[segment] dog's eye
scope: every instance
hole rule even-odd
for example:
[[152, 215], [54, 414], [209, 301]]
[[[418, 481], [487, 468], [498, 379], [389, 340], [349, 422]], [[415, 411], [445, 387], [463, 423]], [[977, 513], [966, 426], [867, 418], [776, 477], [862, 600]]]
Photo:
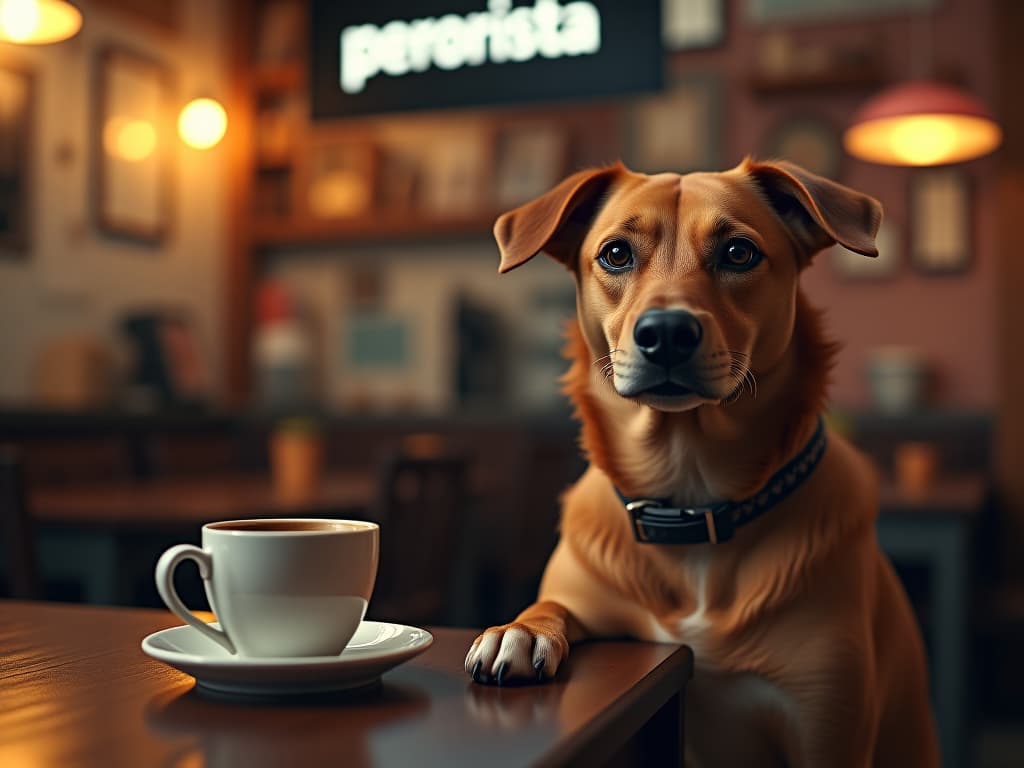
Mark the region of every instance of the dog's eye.
[[741, 272], [749, 270], [756, 266], [762, 259], [762, 254], [752, 242], [744, 238], [734, 238], [726, 243], [721, 252], [719, 266], [730, 271]]
[[631, 245], [626, 241], [619, 239], [610, 241], [602, 247], [598, 257], [598, 263], [608, 272], [615, 273], [627, 271], [634, 266], [634, 256]]

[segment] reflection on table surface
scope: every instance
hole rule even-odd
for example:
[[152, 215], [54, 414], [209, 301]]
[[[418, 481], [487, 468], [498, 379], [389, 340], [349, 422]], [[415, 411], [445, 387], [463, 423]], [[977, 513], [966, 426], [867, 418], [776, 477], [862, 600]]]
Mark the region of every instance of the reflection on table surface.
[[647, 723], [661, 722], [664, 711], [673, 727], [656, 735], [678, 748], [682, 690], [692, 671], [692, 656], [687, 648], [669, 644], [597, 642], [580, 645], [555, 681], [543, 685], [499, 688], [472, 683], [463, 669], [464, 656], [477, 630], [432, 628], [436, 642], [427, 652], [385, 674], [379, 687], [354, 694], [251, 703], [212, 697], [197, 690], [191, 677], [145, 656], [138, 647], [142, 637], [176, 622], [167, 612], [0, 601], [0, 682], [5, 706], [0, 709], [0, 765], [62, 764], [88, 765], [202, 765], [226, 768], [289, 764], [402, 765], [571, 764], [612, 753]]

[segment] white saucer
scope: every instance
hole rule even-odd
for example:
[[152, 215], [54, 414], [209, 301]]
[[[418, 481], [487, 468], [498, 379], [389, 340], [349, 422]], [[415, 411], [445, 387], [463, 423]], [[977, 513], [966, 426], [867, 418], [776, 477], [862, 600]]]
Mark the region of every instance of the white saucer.
[[363, 621], [349, 644], [339, 656], [285, 658], [281, 657], [256, 658], [235, 656], [190, 626], [181, 626], [158, 631], [144, 638], [141, 645], [146, 654], [196, 678], [197, 686], [220, 694], [250, 696], [272, 696], [334, 692], [364, 687], [375, 683], [383, 672], [425, 651], [433, 642], [432, 634], [424, 630], [399, 624]]

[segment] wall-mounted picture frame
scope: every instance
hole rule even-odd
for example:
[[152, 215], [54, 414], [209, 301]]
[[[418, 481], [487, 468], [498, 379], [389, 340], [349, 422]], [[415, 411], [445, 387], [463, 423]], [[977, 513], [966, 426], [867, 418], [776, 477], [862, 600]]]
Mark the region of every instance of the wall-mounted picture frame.
[[93, 139], [94, 191], [92, 197], [94, 217], [98, 230], [108, 235], [158, 245], [168, 237], [171, 225], [172, 179], [173, 159], [177, 148], [174, 131], [173, 88], [169, 69], [156, 59], [119, 46], [106, 46], [97, 51], [94, 64], [95, 96]]
[[723, 43], [726, 29], [725, 0], [662, 0], [662, 40], [666, 51], [683, 51], [713, 48]]
[[761, 157], [788, 160], [812, 172], [835, 180], [839, 177], [843, 155], [840, 132], [828, 120], [814, 115], [796, 115], [782, 120], [769, 131], [761, 148]]
[[671, 82], [664, 93], [639, 100], [627, 111], [626, 144], [626, 162], [634, 170], [648, 173], [669, 172], [687, 172], [697, 170], [715, 170], [720, 165], [722, 150], [722, 102], [721, 83], [716, 76], [708, 74], [682, 76]]
[[428, 153], [420, 155], [421, 174], [418, 192], [417, 208], [422, 215], [439, 218], [456, 218], [477, 215], [487, 211], [491, 188], [490, 168], [493, 161], [493, 149], [491, 137], [474, 127], [467, 127], [440, 134]]
[[909, 185], [909, 207], [911, 226], [911, 262], [916, 271], [928, 274], [954, 274], [963, 272], [970, 268], [973, 246], [973, 230], [972, 187], [969, 175], [963, 170], [952, 168], [916, 169]]
[[890, 279], [898, 274], [903, 263], [905, 245], [899, 225], [890, 220], [883, 220], [876, 235], [875, 241], [879, 254], [874, 258], [850, 251], [840, 245], [833, 246], [827, 252], [833, 271], [840, 279], [853, 281]]
[[29, 71], [0, 63], [0, 258], [22, 258], [29, 252], [31, 245], [31, 174], [32, 140], [34, 133], [34, 77]]
[[568, 173], [569, 137], [565, 130], [554, 124], [528, 124], [506, 127], [499, 131], [495, 140], [495, 180], [494, 203], [501, 210], [517, 206], [539, 196], [557, 184]]
[[301, 209], [316, 219], [351, 219], [367, 213], [373, 208], [377, 189], [380, 161], [380, 151], [371, 141], [357, 138], [337, 138], [329, 136], [307, 136], [304, 142], [305, 150], [297, 186], [301, 197]]

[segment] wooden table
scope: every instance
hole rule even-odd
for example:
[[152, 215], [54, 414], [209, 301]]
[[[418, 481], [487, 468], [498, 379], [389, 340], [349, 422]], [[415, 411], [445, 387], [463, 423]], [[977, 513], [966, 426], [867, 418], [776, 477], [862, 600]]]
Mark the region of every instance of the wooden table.
[[217, 520], [275, 516], [339, 516], [369, 508], [374, 500], [377, 478], [371, 471], [334, 473], [326, 477], [311, 497], [300, 501], [291, 501], [277, 497], [268, 475], [230, 475], [190, 478], [171, 478], [149, 481], [88, 484], [30, 489], [29, 505], [33, 518], [42, 523], [94, 527], [190, 527]]
[[202, 765], [226, 768], [321, 765], [467, 766], [582, 765], [603, 762], [629, 742], [646, 747], [643, 764], [679, 765], [682, 736], [682, 692], [692, 672], [692, 655], [685, 646], [621, 642], [590, 643], [574, 649], [569, 662], [554, 682], [538, 686], [496, 688], [471, 683], [463, 670], [463, 660], [474, 630], [434, 629], [435, 643], [425, 654], [385, 674], [380, 689], [354, 697], [276, 705], [227, 703], [207, 698], [193, 690], [194, 679], [143, 655], [138, 643], [146, 634], [177, 623], [168, 612], [0, 601], [0, 766], [141, 766]]

